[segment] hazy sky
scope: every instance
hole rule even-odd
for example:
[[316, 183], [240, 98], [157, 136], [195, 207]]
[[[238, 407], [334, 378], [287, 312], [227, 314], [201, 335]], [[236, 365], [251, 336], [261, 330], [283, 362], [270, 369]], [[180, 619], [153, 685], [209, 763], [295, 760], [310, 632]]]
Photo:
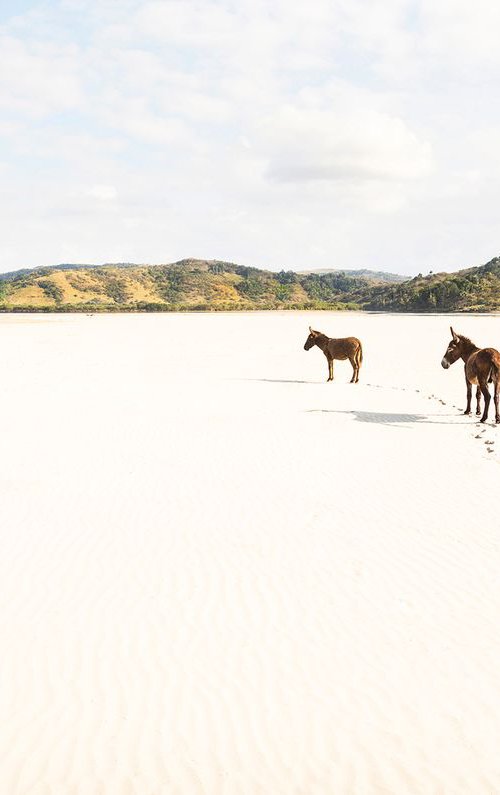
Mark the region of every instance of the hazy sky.
[[222, 259], [269, 268], [366, 267], [408, 273], [455, 269], [481, 263], [500, 253], [500, 4], [493, 0], [300, 0], [0, 0], [0, 270], [64, 262], [167, 262], [189, 256]]

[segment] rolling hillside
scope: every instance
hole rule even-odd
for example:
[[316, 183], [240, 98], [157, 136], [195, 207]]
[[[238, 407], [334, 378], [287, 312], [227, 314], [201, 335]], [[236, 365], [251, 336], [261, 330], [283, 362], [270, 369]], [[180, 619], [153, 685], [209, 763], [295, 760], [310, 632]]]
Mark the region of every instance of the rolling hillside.
[[357, 308], [348, 298], [352, 291], [383, 283], [377, 278], [361, 277], [342, 272], [300, 275], [290, 271], [277, 273], [225, 262], [189, 259], [167, 265], [108, 265], [99, 267], [66, 265], [4, 274], [0, 277], [0, 308], [4, 311], [12, 310], [53, 311], [155, 311], [196, 310], [237, 310], [322, 307]]
[[407, 279], [391, 274], [367, 271], [273, 272], [216, 260], [188, 259], [166, 265], [113, 264], [101, 266], [67, 264], [49, 268], [41, 268], [0, 274], [0, 311], [199, 311], [273, 309], [356, 309], [387, 311], [500, 311], [500, 258], [495, 258], [485, 265], [456, 272], [452, 274], [441, 273]]
[[500, 311], [500, 257], [496, 257], [484, 265], [461, 270], [454, 273], [438, 273], [425, 276], [419, 275], [400, 284], [370, 287], [359, 292], [356, 299], [364, 309], [384, 311], [396, 311], [417, 312], [470, 311], [481, 312]]

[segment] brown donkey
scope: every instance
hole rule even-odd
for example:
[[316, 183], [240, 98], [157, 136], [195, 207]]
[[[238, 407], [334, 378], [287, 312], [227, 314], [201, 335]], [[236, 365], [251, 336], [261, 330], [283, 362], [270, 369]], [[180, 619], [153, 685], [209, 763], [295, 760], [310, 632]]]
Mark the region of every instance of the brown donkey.
[[357, 383], [359, 380], [359, 371], [363, 359], [362, 352], [362, 348], [360, 340], [354, 337], [341, 338], [337, 339], [328, 337], [324, 334], [309, 327], [310, 332], [303, 349], [308, 350], [316, 344], [322, 350], [326, 357], [328, 362], [329, 374], [327, 381], [333, 381], [333, 360], [344, 360], [349, 359], [353, 368], [353, 375], [350, 383]]
[[494, 386], [495, 422], [500, 424], [499, 401], [500, 377], [500, 354], [496, 349], [490, 348], [480, 349], [466, 337], [458, 334], [450, 327], [452, 337], [441, 363], [442, 367], [447, 369], [460, 358], [465, 362], [465, 376], [467, 388], [467, 405], [464, 414], [469, 415], [471, 411], [471, 405], [472, 385], [476, 385], [476, 414], [480, 416], [480, 401], [482, 392], [485, 401], [484, 412], [480, 421], [484, 423], [487, 419], [491, 396], [487, 384], [493, 382]]

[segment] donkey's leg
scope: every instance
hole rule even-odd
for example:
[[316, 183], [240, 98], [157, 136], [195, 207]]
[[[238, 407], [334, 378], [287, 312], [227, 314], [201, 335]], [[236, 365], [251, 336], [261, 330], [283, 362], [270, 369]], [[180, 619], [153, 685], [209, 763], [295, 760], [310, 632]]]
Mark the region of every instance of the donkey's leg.
[[333, 381], [334, 379], [333, 366], [333, 358], [329, 357], [327, 357], [328, 362], [329, 374], [327, 381]]
[[359, 380], [359, 374], [361, 363], [361, 352], [358, 348], [358, 350], [356, 354], [356, 369], [357, 367], [356, 376], [356, 384]]
[[354, 354], [353, 356], [349, 356], [349, 358], [351, 365], [353, 369], [353, 374], [350, 383], [355, 383], [357, 379], [357, 367], [356, 362]]
[[495, 415], [495, 422], [500, 423], [499, 401], [500, 393], [500, 380], [498, 377], [494, 383], [494, 393]]
[[480, 405], [481, 395], [481, 390], [479, 386], [477, 386], [476, 393], [476, 399], [477, 403], [476, 414], [478, 417], [481, 413]]
[[489, 406], [491, 397], [487, 384], [480, 384], [481, 388], [481, 391], [484, 397], [485, 403], [484, 411], [481, 420], [482, 423], [486, 422], [488, 415]]
[[466, 379], [467, 389], [467, 404], [466, 409], [464, 413], [465, 415], [469, 415], [471, 412], [471, 404], [472, 390], [472, 386], [470, 382]]

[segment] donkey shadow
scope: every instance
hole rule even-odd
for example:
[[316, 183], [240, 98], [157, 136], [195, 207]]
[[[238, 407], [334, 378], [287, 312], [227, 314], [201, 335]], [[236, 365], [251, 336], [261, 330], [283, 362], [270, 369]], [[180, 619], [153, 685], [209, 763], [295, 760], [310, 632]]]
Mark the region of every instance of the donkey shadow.
[[320, 409], [311, 409], [306, 413], [348, 414], [357, 422], [396, 427], [404, 427], [409, 424], [431, 424], [429, 425], [439, 424], [450, 425], [450, 422], [434, 421], [431, 416], [438, 416], [442, 417], [444, 415], [426, 415], [399, 413], [393, 413], [371, 412], [355, 410], [348, 411]]
[[274, 383], [297, 384], [321, 384], [325, 382], [321, 381], [295, 380], [287, 379], [283, 379], [261, 378], [254, 378], [250, 379], [241, 379], [241, 380], [258, 382], [269, 383]]

